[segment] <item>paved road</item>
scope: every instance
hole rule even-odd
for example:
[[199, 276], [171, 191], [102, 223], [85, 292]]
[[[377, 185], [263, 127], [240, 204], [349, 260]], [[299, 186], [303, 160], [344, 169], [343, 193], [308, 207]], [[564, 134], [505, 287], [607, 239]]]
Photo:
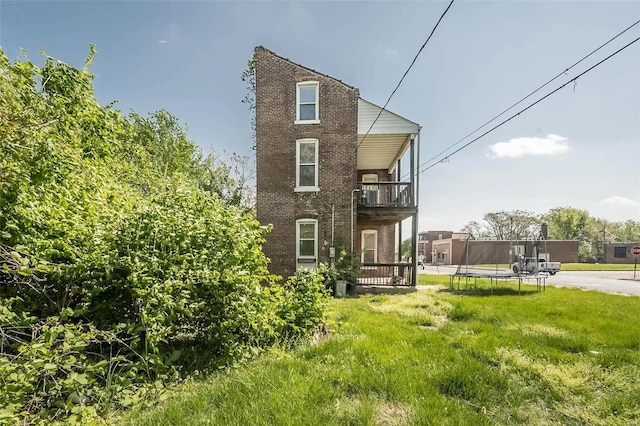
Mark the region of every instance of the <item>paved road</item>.
[[[635, 282], [633, 279], [633, 271], [561, 271], [555, 275], [546, 278], [546, 284], [558, 287], [572, 287], [609, 293], [640, 296], [640, 270], [637, 272]], [[458, 266], [433, 266], [427, 265], [424, 269], [418, 268], [419, 274], [434, 274], [449, 275], [456, 272]], [[483, 272], [496, 272], [484, 270]], [[477, 272], [470, 269], [469, 272]]]

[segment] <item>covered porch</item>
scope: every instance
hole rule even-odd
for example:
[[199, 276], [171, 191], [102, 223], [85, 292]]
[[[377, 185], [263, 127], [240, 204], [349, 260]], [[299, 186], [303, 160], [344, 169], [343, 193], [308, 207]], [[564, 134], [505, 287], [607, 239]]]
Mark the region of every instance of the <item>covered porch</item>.
[[[419, 163], [419, 140], [420, 126], [415, 123], [363, 99], [358, 100], [358, 132], [357, 159], [358, 181], [354, 193], [354, 202], [357, 206], [357, 232], [351, 237], [360, 242], [358, 252], [361, 262], [360, 285], [413, 286], [417, 285], [417, 246], [418, 180], [415, 172]], [[411, 251], [406, 257], [402, 252], [403, 232], [403, 223], [410, 219], [410, 231], [403, 238], [411, 238]]]

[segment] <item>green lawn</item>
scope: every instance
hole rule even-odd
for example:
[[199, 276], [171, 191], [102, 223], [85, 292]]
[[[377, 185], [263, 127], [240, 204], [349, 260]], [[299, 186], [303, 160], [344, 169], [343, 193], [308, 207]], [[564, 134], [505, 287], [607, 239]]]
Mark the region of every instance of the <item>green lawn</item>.
[[561, 266], [561, 270], [570, 271], [633, 271], [635, 265], [631, 264], [600, 264], [578, 263], [563, 263]]
[[436, 288], [402, 296], [374, 296], [332, 300], [329, 326], [333, 333], [318, 344], [305, 347], [291, 353], [274, 351], [245, 366], [229, 372], [222, 372], [182, 390], [151, 411], [133, 413], [126, 419], [119, 419], [117, 424], [154, 425], [401, 425], [565, 424], [623, 425], [640, 423], [640, 330], [638, 326], [639, 298], [548, 287], [546, 292], [538, 293], [525, 286], [521, 296], [512, 288], [497, 289], [492, 296], [485, 290], [455, 294]]
[[418, 284], [423, 285], [442, 285], [448, 287], [449, 285], [449, 275], [447, 274], [436, 275], [430, 274], [418, 274]]

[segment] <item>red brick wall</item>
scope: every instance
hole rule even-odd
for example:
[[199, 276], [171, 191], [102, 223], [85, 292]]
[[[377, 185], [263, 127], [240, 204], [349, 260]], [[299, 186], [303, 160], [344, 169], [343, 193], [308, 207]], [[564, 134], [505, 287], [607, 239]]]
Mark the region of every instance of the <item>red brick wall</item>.
[[[255, 49], [256, 69], [256, 163], [257, 185], [257, 218], [263, 225], [272, 224], [273, 230], [266, 238], [264, 253], [271, 259], [270, 272], [286, 277], [295, 273], [296, 261], [295, 220], [302, 218], [314, 218], [318, 220], [318, 247], [319, 261], [327, 261], [331, 242], [331, 207], [335, 205], [335, 223], [334, 236], [341, 239], [348, 251], [350, 244], [350, 230], [351, 192], [356, 186], [357, 112], [358, 91], [332, 78], [286, 60], [259, 46]], [[318, 146], [319, 158], [318, 176], [319, 192], [294, 192], [296, 171], [296, 139], [314, 138], [319, 140]], [[296, 83], [310, 80], [319, 81], [319, 106], [320, 124], [294, 124], [296, 113]]]
[[380, 263], [388, 263], [395, 262], [396, 235], [395, 233], [395, 225], [381, 225], [373, 219], [362, 217], [358, 219], [355, 240], [355, 250], [359, 255], [360, 260], [361, 258], [361, 247], [362, 239], [361, 232], [365, 230], [375, 230], [378, 232], [377, 237], [377, 261]]

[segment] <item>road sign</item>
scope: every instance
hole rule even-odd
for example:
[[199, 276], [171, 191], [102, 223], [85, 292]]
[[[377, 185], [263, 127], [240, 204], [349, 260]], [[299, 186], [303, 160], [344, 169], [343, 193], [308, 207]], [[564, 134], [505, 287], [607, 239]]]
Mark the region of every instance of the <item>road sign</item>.
[[632, 254], [636, 256], [640, 255], [640, 246], [636, 246], [632, 247]]

